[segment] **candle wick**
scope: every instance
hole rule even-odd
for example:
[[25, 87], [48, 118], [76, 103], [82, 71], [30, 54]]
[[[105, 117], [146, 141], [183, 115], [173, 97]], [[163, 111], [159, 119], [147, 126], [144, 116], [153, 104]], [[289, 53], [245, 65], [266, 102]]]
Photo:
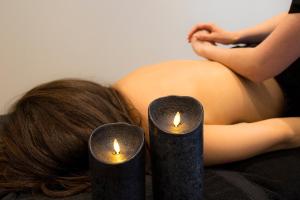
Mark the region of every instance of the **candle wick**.
[[183, 123], [179, 122], [177, 125], [173, 125], [176, 127], [177, 127]]
[[119, 152], [114, 151], [113, 154], [114, 155], [119, 155], [121, 153]]

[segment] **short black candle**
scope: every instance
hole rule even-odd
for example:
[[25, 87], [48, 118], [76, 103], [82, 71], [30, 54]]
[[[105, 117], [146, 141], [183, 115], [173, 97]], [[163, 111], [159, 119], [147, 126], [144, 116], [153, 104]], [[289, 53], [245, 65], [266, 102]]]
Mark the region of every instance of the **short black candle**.
[[189, 200], [202, 200], [203, 174], [203, 107], [197, 100], [191, 97], [183, 96], [168, 96], [154, 100], [149, 106], [148, 112], [151, 156], [152, 164], [153, 186], [153, 195], [155, 200], [180, 200], [184, 199]]
[[92, 184], [92, 194], [93, 200], [145, 200], [145, 162], [144, 131], [140, 127], [120, 122], [118, 123], [112, 123], [103, 125], [94, 130], [90, 137], [89, 142], [90, 164]]

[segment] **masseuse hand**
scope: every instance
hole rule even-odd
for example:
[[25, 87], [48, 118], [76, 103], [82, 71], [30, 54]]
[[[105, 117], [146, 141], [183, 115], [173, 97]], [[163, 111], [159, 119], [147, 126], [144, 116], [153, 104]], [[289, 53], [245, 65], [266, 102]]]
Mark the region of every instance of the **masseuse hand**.
[[[196, 37], [197, 37], [198, 40], [203, 41], [208, 41], [214, 43], [229, 44], [233, 44], [237, 42], [238, 40], [238, 38], [237, 33], [233, 32], [226, 31], [217, 26], [213, 24], [207, 23], [200, 23], [196, 25], [195, 25], [188, 34], [188, 41], [191, 42], [194, 34], [197, 33]], [[204, 32], [198, 33], [199, 30], [205, 30], [208, 32]]]
[[207, 33], [207, 31], [203, 30], [199, 31], [198, 31], [194, 33], [190, 40], [192, 42], [190, 42], [193, 49], [196, 54], [200, 56], [205, 57], [205, 50], [209, 48], [213, 48], [215, 47], [214, 43], [205, 41], [200, 41], [202, 40], [197, 39], [199, 35]]

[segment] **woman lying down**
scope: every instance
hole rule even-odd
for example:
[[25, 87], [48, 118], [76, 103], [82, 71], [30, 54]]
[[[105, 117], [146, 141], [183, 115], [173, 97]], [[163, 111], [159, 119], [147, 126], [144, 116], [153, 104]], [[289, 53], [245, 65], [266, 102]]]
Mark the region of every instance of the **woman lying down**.
[[[300, 146], [300, 117], [290, 117], [299, 115], [298, 100], [296, 95], [285, 89], [280, 80], [280, 72], [287, 68], [293, 69], [297, 62], [292, 65], [289, 64], [292, 58], [283, 64], [281, 68], [273, 71], [267, 69], [267, 63], [261, 67], [255, 65], [252, 72], [245, 63], [254, 61], [263, 54], [255, 55], [254, 51], [266, 51], [269, 57], [268, 45], [263, 42], [255, 48], [220, 49], [219, 56], [223, 58], [220, 62], [206, 61], [190, 61], [186, 60], [172, 61], [141, 67], [109, 86], [104, 86], [84, 80], [58, 80], [40, 85], [27, 92], [11, 109], [3, 122], [0, 141], [0, 188], [10, 191], [26, 190], [31, 191], [41, 191], [50, 196], [67, 196], [86, 191], [90, 186], [88, 175], [88, 139], [91, 133], [96, 127], [105, 123], [118, 122], [125, 122], [141, 126], [145, 130], [147, 143], [149, 143], [147, 116], [148, 104], [155, 99], [163, 96], [172, 95], [192, 96], [201, 102], [204, 108], [204, 161], [206, 165], [212, 165], [226, 163], [244, 159], [267, 152], [283, 149], [287, 149]], [[197, 53], [207, 52], [214, 48], [219, 48], [210, 43], [204, 43], [197, 37], [202, 35], [195, 30], [190, 37], [192, 46]], [[240, 66], [236, 68], [238, 60], [244, 58], [244, 63], [240, 61]], [[229, 59], [238, 59], [233, 62]]]

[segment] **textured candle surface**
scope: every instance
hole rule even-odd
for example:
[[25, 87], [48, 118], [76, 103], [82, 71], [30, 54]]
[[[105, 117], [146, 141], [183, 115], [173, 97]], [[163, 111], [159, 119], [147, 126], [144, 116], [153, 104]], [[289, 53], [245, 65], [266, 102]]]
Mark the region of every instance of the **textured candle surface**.
[[[152, 166], [153, 184], [153, 193], [154, 199], [161, 200], [180, 200], [184, 199], [191, 200], [202, 200], [203, 176], [203, 107], [197, 100], [191, 97], [173, 96], [168, 96], [157, 99], [150, 104], [148, 112], [149, 118], [149, 128]], [[180, 124], [176, 127], [173, 122], [177, 112], [180, 112]]]
[[[105, 124], [94, 130], [90, 137], [89, 143], [90, 163], [90, 171], [91, 173], [93, 200], [145, 200], [145, 164], [144, 131], [140, 127], [120, 122], [118, 123]], [[118, 145], [114, 144], [117, 139]], [[120, 150], [119, 154], [115, 153]]]

